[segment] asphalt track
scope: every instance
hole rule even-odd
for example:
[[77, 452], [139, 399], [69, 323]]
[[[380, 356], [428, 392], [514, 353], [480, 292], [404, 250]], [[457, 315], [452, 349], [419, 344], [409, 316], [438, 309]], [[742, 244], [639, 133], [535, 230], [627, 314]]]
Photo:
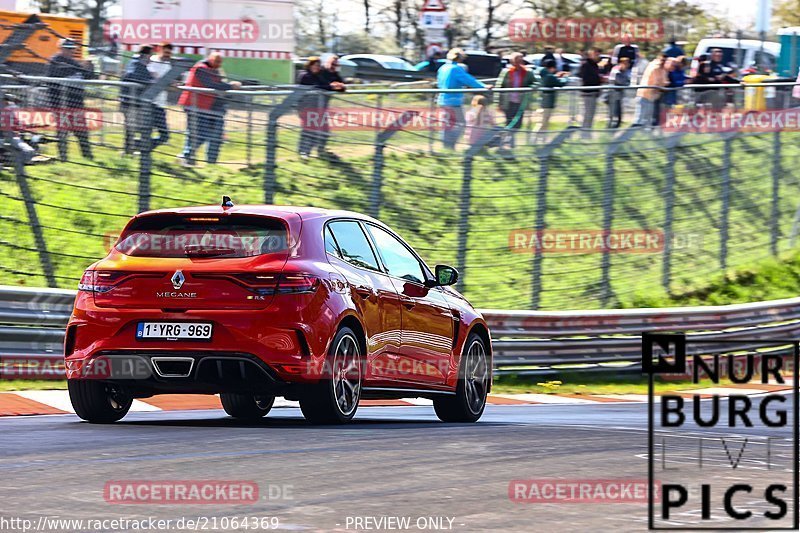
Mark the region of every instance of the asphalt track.
[[[317, 427], [306, 424], [297, 408], [274, 409], [268, 418], [251, 425], [228, 419], [223, 411], [180, 411], [130, 414], [120, 423], [105, 426], [85, 424], [73, 415], [0, 418], [0, 518], [23, 517], [38, 523], [39, 517], [78, 519], [156, 518], [169, 519], [208, 517], [277, 517], [281, 530], [308, 531], [398, 530], [363, 520], [369, 517], [410, 517], [413, 531], [418, 531], [418, 518], [441, 517], [445, 531], [643, 531], [647, 525], [647, 506], [641, 503], [518, 503], [508, 498], [511, 479], [647, 479], [647, 404], [608, 404], [586, 405], [489, 406], [480, 423], [469, 425], [439, 423], [430, 407], [373, 407], [360, 409], [354, 424], [342, 427]], [[260, 501], [246, 505], [110, 504], [104, 498], [104, 485], [112, 480], [250, 480], [260, 485]], [[736, 474], [721, 460], [715, 463], [713, 447], [709, 447], [702, 475], [691, 466], [679, 472], [696, 479], [734, 480], [749, 468], [756, 477], [786, 477], [785, 469], [764, 470], [763, 462], [751, 460], [749, 448]], [[779, 440], [772, 449], [773, 459], [791, 457], [789, 441]], [[675, 515], [672, 526], [696, 521], [696, 514]], [[214, 529], [209, 522], [197, 528], [212, 531], [254, 530], [224, 527], [218, 522]], [[269, 495], [270, 487], [283, 489], [283, 495]], [[754, 438], [766, 435], [762, 430], [747, 431]], [[732, 434], [711, 430], [705, 436]], [[730, 527], [736, 524], [722, 520], [718, 525]], [[715, 516], [722, 505], [713, 504]]]

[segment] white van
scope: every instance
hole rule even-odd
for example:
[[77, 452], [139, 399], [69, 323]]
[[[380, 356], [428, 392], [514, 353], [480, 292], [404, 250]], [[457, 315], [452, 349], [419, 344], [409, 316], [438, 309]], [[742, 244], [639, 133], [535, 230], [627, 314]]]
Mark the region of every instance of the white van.
[[723, 54], [723, 64], [734, 66], [738, 69], [759, 65], [762, 70], [775, 70], [781, 47], [780, 43], [756, 40], [728, 38], [707, 38], [700, 41], [694, 51], [692, 65], [692, 76], [697, 71], [697, 58], [702, 55], [710, 55], [711, 50], [715, 48], [721, 49]]

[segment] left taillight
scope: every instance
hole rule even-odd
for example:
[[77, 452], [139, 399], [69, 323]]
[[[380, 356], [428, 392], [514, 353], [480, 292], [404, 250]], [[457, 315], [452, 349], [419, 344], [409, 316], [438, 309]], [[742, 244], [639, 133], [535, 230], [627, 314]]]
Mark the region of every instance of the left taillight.
[[80, 291], [96, 293], [104, 293], [108, 292], [121, 283], [133, 277], [148, 277], [157, 278], [162, 277], [162, 274], [154, 273], [137, 273], [124, 271], [106, 270], [86, 270], [79, 283], [78, 290]]

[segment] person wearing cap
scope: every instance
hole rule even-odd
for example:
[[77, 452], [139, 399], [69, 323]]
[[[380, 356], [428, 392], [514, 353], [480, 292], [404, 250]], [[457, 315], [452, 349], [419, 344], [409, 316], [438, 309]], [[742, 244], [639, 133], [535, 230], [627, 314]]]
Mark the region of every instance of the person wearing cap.
[[120, 107], [125, 119], [124, 136], [124, 155], [131, 155], [135, 148], [147, 149], [142, 145], [141, 138], [138, 143], [135, 138], [141, 135], [146, 113], [150, 112], [150, 105], [146, 105], [139, 97], [146, 86], [153, 83], [154, 79], [147, 67], [152, 51], [152, 46], [144, 45], [139, 48], [138, 54], [129, 62], [121, 79], [122, 82], [139, 84], [135, 86], [123, 86], [120, 91]]
[[[209, 163], [216, 163], [218, 158], [222, 142], [224, 127], [225, 103], [226, 98], [214, 92], [204, 92], [184, 90], [179, 99], [178, 104], [184, 107], [187, 117], [187, 134], [183, 152], [178, 156], [182, 161], [182, 166], [194, 167], [196, 151], [204, 144], [208, 144], [206, 158]], [[220, 68], [224, 60], [220, 53], [214, 51], [205, 59], [198, 62], [190, 69], [185, 84], [189, 87], [212, 89], [216, 91], [225, 91], [241, 88], [241, 83], [237, 81], [224, 82]]]
[[[465, 52], [459, 48], [453, 48], [448, 52], [445, 64], [437, 71], [437, 88], [442, 89], [460, 89], [465, 87], [478, 88], [491, 88], [478, 80], [468, 73], [466, 67], [463, 63], [466, 58]], [[445, 148], [454, 149], [458, 141], [463, 134], [466, 126], [463, 108], [464, 93], [456, 92], [439, 93], [437, 100], [438, 105], [448, 117], [448, 124], [443, 124], [442, 140]]]
[[[95, 78], [95, 72], [90, 61], [78, 61], [74, 57], [78, 45], [73, 39], [62, 39], [59, 43], [59, 52], [49, 60], [46, 72], [46, 77], [79, 80], [86, 80]], [[48, 86], [48, 100], [51, 108], [65, 110], [70, 109], [72, 114], [79, 113], [84, 106], [85, 92], [84, 86], [76, 83], [63, 82], [65, 83], [51, 82]], [[88, 133], [85, 129], [74, 127], [71, 131], [78, 140], [82, 155], [89, 160], [93, 158]], [[68, 148], [67, 139], [70, 131], [59, 126], [62, 122], [58, 121], [57, 134], [59, 156], [62, 161], [67, 161], [68, 155]]]

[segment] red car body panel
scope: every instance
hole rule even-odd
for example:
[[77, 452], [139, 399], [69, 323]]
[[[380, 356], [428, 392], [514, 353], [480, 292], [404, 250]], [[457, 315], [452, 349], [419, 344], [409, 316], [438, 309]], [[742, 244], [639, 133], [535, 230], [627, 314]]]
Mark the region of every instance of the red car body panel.
[[[463, 297], [450, 287], [429, 287], [359, 267], [326, 252], [324, 230], [330, 220], [355, 220], [389, 230], [383, 223], [361, 214], [343, 211], [275, 206], [239, 206], [227, 208], [207, 206], [146, 212], [131, 219], [122, 236], [146, 217], [221, 217], [240, 216], [268, 218], [282, 222], [288, 232], [287, 247], [282, 253], [235, 258], [207, 257], [133, 257], [115, 249], [88, 269], [97, 273], [122, 272], [114, 287], [106, 293], [79, 291], [66, 333], [65, 352], [68, 379], [90, 379], [85, 371], [88, 362], [109, 353], [154, 354], [245, 354], [263, 363], [278, 382], [289, 384], [316, 383], [323, 375], [329, 345], [341, 323], [357, 325], [363, 332], [367, 357], [364, 387], [453, 391], [457, 385], [459, 361], [470, 331], [479, 331], [490, 347], [489, 331], [482, 317]], [[137, 323], [144, 321], [161, 322], [200, 322], [214, 324], [211, 340], [136, 340]], [[238, 282], [237, 275], [270, 275], [275, 274], [304, 276], [319, 281], [311, 293], [260, 296]], [[212, 392], [210, 388], [196, 387], [190, 383], [173, 389], [168, 379], [153, 390], [145, 383], [137, 394], [143, 396], [158, 392]], [[184, 273], [185, 281], [177, 291], [170, 278], [177, 271]]]

